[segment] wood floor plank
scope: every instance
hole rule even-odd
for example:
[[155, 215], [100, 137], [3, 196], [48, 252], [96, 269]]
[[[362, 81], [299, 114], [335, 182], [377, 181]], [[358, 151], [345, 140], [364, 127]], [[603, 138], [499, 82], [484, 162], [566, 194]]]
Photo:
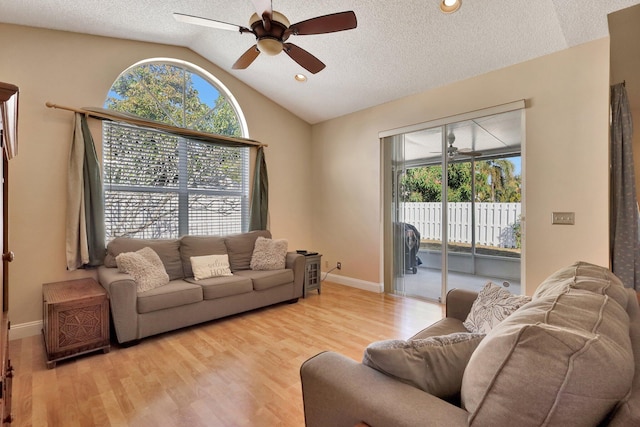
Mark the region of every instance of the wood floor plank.
[[321, 295], [313, 294], [295, 304], [283, 304], [144, 339], [137, 345], [125, 348], [115, 345], [108, 354], [98, 352], [59, 362], [55, 369], [47, 369], [42, 336], [30, 337], [10, 342], [10, 354], [15, 370], [13, 386], [13, 426], [57, 427], [118, 426], [151, 427], [166, 426], [241, 427], [304, 426], [304, 419], [299, 370], [304, 361], [321, 351], [332, 350], [359, 361], [367, 345], [374, 341], [392, 338], [406, 339], [443, 316], [442, 305], [418, 300], [364, 291], [331, 283], [323, 282]]

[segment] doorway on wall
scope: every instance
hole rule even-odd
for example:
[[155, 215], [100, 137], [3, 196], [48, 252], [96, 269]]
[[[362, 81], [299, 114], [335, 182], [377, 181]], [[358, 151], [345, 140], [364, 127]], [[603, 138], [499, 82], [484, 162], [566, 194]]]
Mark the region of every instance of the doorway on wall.
[[385, 292], [442, 301], [450, 288], [463, 288], [478, 291], [489, 281], [508, 288], [513, 293], [521, 293], [523, 196], [522, 161], [524, 110], [520, 102], [491, 109], [391, 131], [382, 137], [385, 177], [385, 229], [384, 262]]

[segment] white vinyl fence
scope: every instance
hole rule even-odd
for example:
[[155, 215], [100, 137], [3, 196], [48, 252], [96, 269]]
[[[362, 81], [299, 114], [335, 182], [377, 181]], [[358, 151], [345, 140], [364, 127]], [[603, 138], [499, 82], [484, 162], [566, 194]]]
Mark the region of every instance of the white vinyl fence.
[[[521, 203], [475, 203], [476, 227], [476, 244], [481, 245], [505, 248], [517, 248], [516, 228], [519, 229], [521, 210]], [[437, 202], [429, 203], [416, 203], [409, 202], [400, 204], [404, 223], [411, 224], [417, 228], [423, 240], [442, 240], [442, 204]], [[469, 201], [464, 203], [448, 203], [448, 234], [449, 242], [466, 243], [472, 243], [472, 205]]]

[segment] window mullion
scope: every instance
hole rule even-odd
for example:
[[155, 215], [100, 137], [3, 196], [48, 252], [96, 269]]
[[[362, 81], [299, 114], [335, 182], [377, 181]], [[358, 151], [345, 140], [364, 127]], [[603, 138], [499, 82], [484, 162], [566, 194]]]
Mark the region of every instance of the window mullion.
[[188, 155], [187, 140], [184, 138], [179, 138], [178, 143], [178, 169], [179, 173], [178, 184], [179, 202], [178, 200], [179, 212], [179, 234], [180, 236], [189, 234], [189, 203], [188, 180]]

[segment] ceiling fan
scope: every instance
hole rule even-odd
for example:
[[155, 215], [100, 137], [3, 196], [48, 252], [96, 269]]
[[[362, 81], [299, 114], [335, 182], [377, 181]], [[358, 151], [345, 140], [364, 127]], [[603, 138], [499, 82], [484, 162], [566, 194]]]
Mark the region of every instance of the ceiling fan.
[[309, 35], [336, 32], [356, 28], [357, 24], [355, 13], [351, 11], [342, 12], [316, 17], [290, 25], [289, 21], [283, 14], [272, 9], [271, 0], [251, 0], [256, 11], [250, 18], [249, 27], [240, 26], [211, 19], [178, 13], [173, 14], [174, 18], [178, 21], [220, 29], [236, 31], [253, 34], [256, 39], [256, 44], [243, 53], [233, 65], [232, 69], [245, 69], [262, 53], [269, 55], [276, 55], [283, 51], [296, 62], [311, 73], [315, 74], [325, 68], [325, 64], [310, 53], [298, 46], [287, 41], [291, 35]]
[[447, 144], [448, 142], [447, 152], [448, 158], [451, 159], [461, 156], [470, 157], [475, 157], [483, 155], [481, 152], [475, 151], [470, 148], [459, 148], [453, 145], [456, 138], [452, 131], [447, 136]]

